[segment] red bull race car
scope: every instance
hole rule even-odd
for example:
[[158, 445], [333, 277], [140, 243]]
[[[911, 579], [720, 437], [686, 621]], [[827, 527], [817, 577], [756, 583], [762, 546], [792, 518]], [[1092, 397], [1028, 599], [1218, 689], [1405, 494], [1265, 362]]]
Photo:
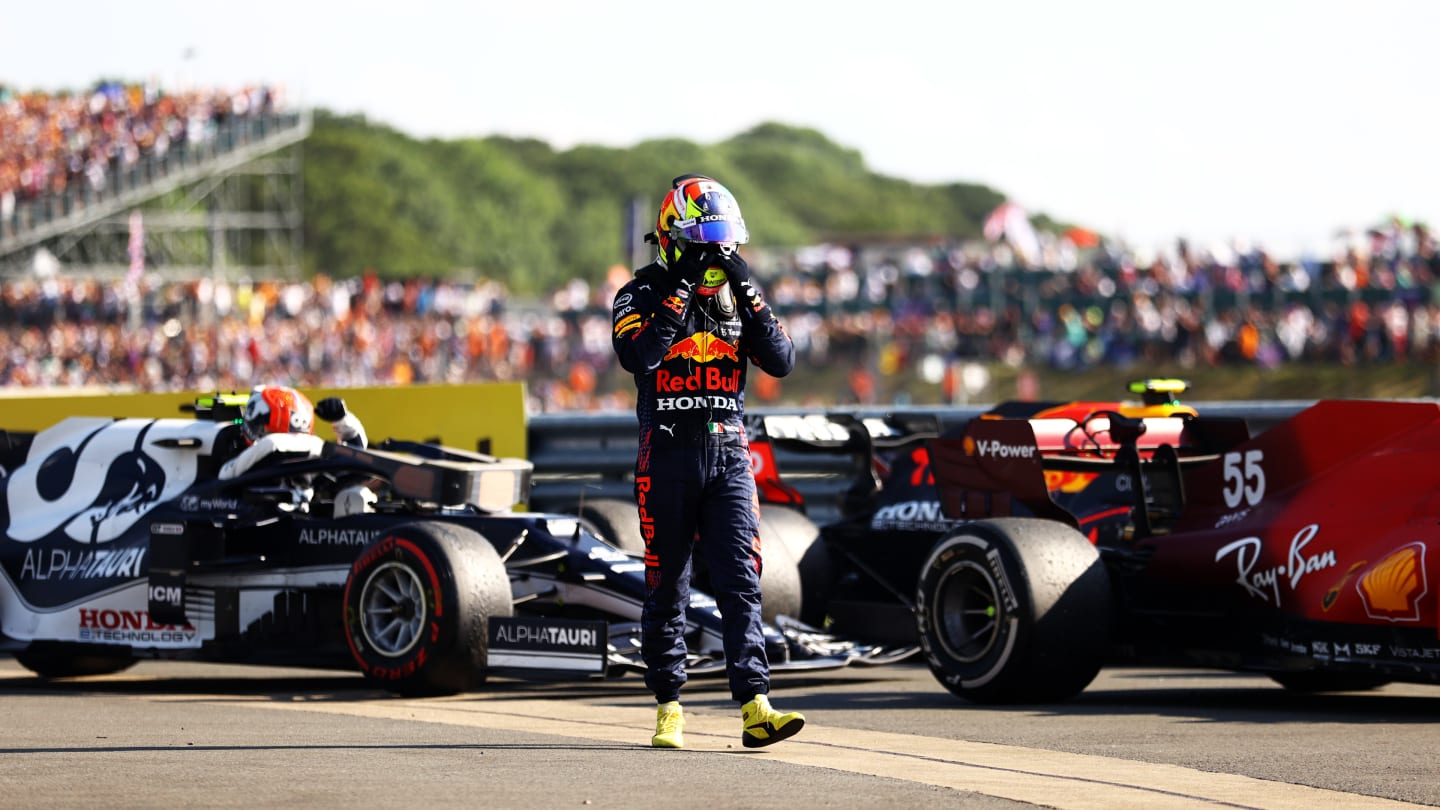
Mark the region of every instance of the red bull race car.
[[[599, 677], [640, 670], [638, 618], [645, 590], [642, 560], [598, 539], [573, 515], [512, 510], [528, 496], [532, 464], [438, 445], [390, 439], [364, 450], [293, 433], [301, 441], [234, 477], [221, 477], [222, 464], [244, 448], [238, 421], [244, 396], [199, 397], [186, 418], [69, 417], [40, 432], [0, 431], [0, 649], [43, 677], [68, 677], [117, 672], [144, 658], [185, 658], [211, 661], [357, 669], [378, 686], [403, 694], [437, 694], [471, 689], [491, 674]], [[867, 648], [806, 630], [767, 624], [767, 650], [775, 670], [834, 667], [868, 660]], [[721, 672], [721, 623], [712, 597], [696, 592], [686, 615], [691, 672]]]
[[820, 529], [833, 575], [811, 591], [823, 593], [827, 630], [871, 643], [917, 637], [936, 679], [957, 696], [983, 703], [1049, 702], [1080, 693], [1104, 665], [1132, 662], [1261, 672], [1292, 691], [1366, 690], [1393, 681], [1440, 683], [1440, 565], [1432, 548], [1440, 538], [1440, 406], [1433, 402], [1321, 401], [1255, 434], [1240, 417], [1206, 415], [1174, 401], [1183, 383], [1151, 380], [1136, 388], [1147, 397], [1139, 403], [1006, 403], [954, 430], [934, 431], [896, 419], [851, 420], [851, 434], [871, 443], [879, 480], [855, 488], [844, 518]]

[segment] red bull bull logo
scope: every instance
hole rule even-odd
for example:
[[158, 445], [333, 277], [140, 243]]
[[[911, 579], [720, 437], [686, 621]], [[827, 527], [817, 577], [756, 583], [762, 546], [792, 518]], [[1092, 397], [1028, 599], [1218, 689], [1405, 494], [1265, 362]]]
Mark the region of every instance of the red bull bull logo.
[[674, 342], [663, 359], [670, 360], [678, 357], [702, 363], [707, 363], [722, 359], [739, 362], [737, 347], [708, 332], [697, 332]]

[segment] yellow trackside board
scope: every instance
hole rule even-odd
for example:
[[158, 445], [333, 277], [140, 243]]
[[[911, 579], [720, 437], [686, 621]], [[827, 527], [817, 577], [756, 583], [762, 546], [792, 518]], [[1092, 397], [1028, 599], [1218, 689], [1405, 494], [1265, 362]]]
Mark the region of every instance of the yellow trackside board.
[[[436, 439], [449, 446], [474, 451], [481, 440], [489, 439], [493, 455], [523, 458], [527, 457], [524, 383], [519, 382], [339, 389], [327, 388], [300, 388], [314, 403], [327, 396], [343, 396], [349, 409], [360, 418], [372, 443], [388, 438], [424, 441]], [[197, 396], [218, 393], [213, 391], [133, 394], [12, 389], [0, 391], [0, 430], [39, 431], [69, 416], [182, 418], [181, 404], [193, 403]], [[328, 425], [317, 418], [316, 433], [327, 440], [336, 439]]]

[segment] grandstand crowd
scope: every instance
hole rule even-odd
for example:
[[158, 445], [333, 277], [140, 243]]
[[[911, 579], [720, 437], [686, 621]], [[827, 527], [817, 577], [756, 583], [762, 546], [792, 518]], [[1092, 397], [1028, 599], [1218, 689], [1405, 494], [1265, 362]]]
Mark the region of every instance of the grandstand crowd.
[[70, 201], [76, 206], [105, 193], [112, 182], [147, 159], [164, 158], [171, 150], [208, 145], [227, 121], [271, 114], [282, 104], [278, 89], [260, 85], [231, 90], [194, 90], [177, 93], [161, 92], [157, 85], [102, 82], [86, 92], [23, 91], [0, 84], [0, 228], [10, 227], [19, 206], [45, 198]]
[[[1080, 370], [1099, 366], [1165, 368], [1319, 361], [1343, 365], [1440, 360], [1440, 247], [1426, 226], [1396, 219], [1339, 240], [1332, 255], [1281, 262], [1257, 247], [1200, 250], [1181, 243], [1164, 255], [1147, 256], [1105, 243], [1082, 249], [1064, 238], [1044, 237], [1040, 255], [1019, 262], [1006, 243], [986, 240], [918, 246], [825, 246], [782, 254], [753, 252], [752, 262], [797, 347], [797, 367], [854, 369], [825, 399], [839, 403], [872, 403], [879, 379], [912, 373], [923, 358]], [[0, 280], [0, 387], [97, 386], [147, 391], [245, 390], [259, 381], [330, 387], [525, 380], [534, 410], [622, 409], [633, 402], [633, 385], [612, 360], [610, 302], [630, 270], [613, 267], [599, 284], [576, 280], [544, 301], [521, 302], [498, 281], [384, 280], [374, 274], [295, 281], [161, 278], [153, 273], [109, 281], [56, 274]], [[94, 93], [71, 96], [19, 95], [0, 87], [0, 209], [82, 184], [104, 183], [105, 168], [200, 138], [223, 117], [270, 109], [276, 100], [266, 88], [176, 96], [155, 94], [143, 88], [101, 85]], [[750, 391], [761, 402], [788, 401], [783, 383], [763, 380]]]
[[[1434, 237], [1418, 227], [1372, 237], [1376, 250], [1351, 250], [1329, 262], [1277, 264], [1260, 253], [1178, 258], [1138, 267], [1127, 254], [1100, 253], [1070, 269], [1016, 270], [995, 261], [1002, 250], [974, 245], [869, 256], [867, 252], [833, 248], [817, 263], [756, 264], [796, 345], [799, 368], [861, 368], [878, 377], [911, 373], [922, 356], [1079, 370], [1100, 365], [1166, 368], [1232, 364], [1271, 365], [1304, 359], [1351, 365], [1440, 359], [1440, 262]], [[244, 390], [258, 380], [283, 380], [308, 387], [526, 380], [536, 411], [624, 408], [633, 392], [612, 361], [609, 303], [628, 273], [617, 268], [602, 284], [575, 282], [546, 301], [521, 304], [498, 282], [386, 281], [374, 276], [302, 281], [142, 280], [140, 284], [65, 277], [11, 279], [0, 284], [0, 386], [108, 386], [150, 391]], [[865, 401], [866, 389], [846, 386], [832, 401]], [[759, 399], [783, 397], [783, 388], [755, 388]]]

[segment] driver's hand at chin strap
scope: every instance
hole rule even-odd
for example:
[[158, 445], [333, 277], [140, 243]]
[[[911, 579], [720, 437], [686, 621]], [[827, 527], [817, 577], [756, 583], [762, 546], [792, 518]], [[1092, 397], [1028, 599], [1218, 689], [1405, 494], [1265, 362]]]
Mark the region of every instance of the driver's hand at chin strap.
[[766, 321], [773, 320], [774, 316], [752, 276], [749, 266], [735, 249], [718, 255], [716, 263], [724, 272], [736, 299], [741, 317], [748, 320]]
[[667, 301], [657, 310], [656, 316], [666, 319], [678, 326], [689, 303], [713, 258], [712, 252], [707, 245], [700, 243], [688, 243], [681, 254], [669, 269], [667, 280], [671, 288]]

